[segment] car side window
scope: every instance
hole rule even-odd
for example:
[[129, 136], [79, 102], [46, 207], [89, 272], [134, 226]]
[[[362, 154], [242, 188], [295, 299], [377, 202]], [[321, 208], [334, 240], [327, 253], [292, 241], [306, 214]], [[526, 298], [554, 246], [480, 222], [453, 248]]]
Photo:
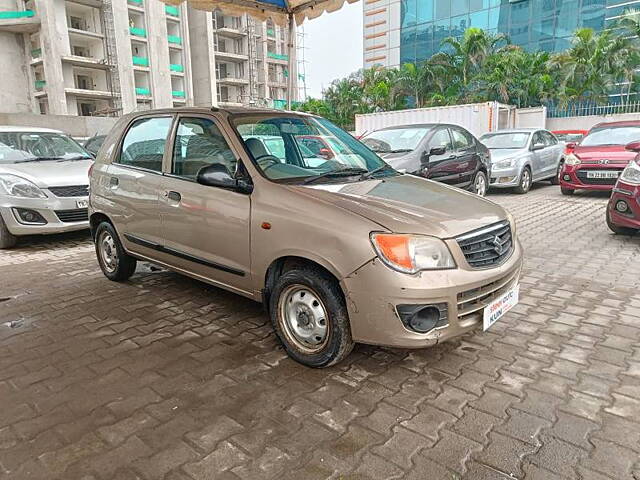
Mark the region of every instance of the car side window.
[[125, 165], [141, 168], [158, 172], [162, 172], [162, 162], [166, 143], [172, 122], [172, 117], [145, 117], [135, 121], [129, 129], [126, 134], [123, 141], [118, 163]]
[[470, 150], [474, 145], [474, 139], [469, 133], [464, 130], [460, 128], [453, 127], [450, 129], [452, 135], [454, 148], [459, 151]]
[[453, 146], [451, 142], [451, 138], [449, 134], [449, 130], [445, 128], [441, 128], [434, 133], [429, 142], [429, 148], [439, 147], [444, 146], [447, 153], [453, 150]]
[[195, 181], [198, 173], [203, 168], [214, 164], [218, 164], [226, 169], [231, 176], [235, 175], [237, 164], [237, 157], [213, 120], [208, 118], [196, 117], [190, 118], [184, 117], [179, 119], [174, 146], [171, 173], [174, 175]]
[[540, 132], [544, 139], [547, 146], [553, 146], [557, 144], [557, 140], [553, 135], [548, 132], [542, 131], [544, 132]]
[[541, 144], [546, 146], [546, 143], [540, 132], [535, 132], [533, 136], [532, 142], [532, 146], [535, 145]]

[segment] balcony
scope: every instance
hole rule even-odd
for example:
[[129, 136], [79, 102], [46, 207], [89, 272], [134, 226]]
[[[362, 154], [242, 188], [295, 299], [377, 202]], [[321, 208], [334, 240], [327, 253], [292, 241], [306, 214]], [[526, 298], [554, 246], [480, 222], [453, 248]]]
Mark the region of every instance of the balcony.
[[249, 84], [248, 79], [236, 76], [235, 74], [229, 73], [225, 75], [221, 74], [217, 75], [217, 82], [222, 85], [244, 85]]
[[220, 60], [224, 60], [232, 62], [242, 62], [248, 60], [248, 55], [241, 53], [236, 53], [223, 51], [216, 49], [215, 54], [216, 59]]
[[127, 2], [129, 5], [141, 8], [143, 7], [143, 0], [127, 0]]
[[172, 16], [175, 17], [179, 17], [180, 15], [180, 11], [178, 7], [169, 5], [165, 5], [165, 11], [166, 15]]
[[30, 33], [38, 31], [40, 27], [40, 19], [33, 10], [24, 10], [22, 11], [0, 11], [0, 31], [15, 33]]
[[136, 95], [141, 96], [150, 96], [151, 94], [150, 89], [142, 87], [136, 87], [135, 89]]
[[177, 46], [181, 46], [182, 44], [182, 39], [180, 36], [174, 35], [169, 35], [168, 34], [167, 39], [170, 45]]
[[289, 56], [285, 54], [280, 54], [273, 52], [269, 52], [268, 50], [267, 55], [267, 56], [269, 60], [275, 63], [284, 64], [288, 64], [289, 58]]
[[34, 86], [36, 90], [43, 90], [46, 86], [46, 81], [44, 80], [37, 80], [34, 82]]
[[88, 30], [73, 28], [67, 28], [71, 39], [75, 38], [73, 37], [80, 38], [103, 39], [103, 35], [100, 33]]
[[215, 32], [220, 35], [230, 38], [237, 39], [245, 37], [248, 34], [245, 28], [239, 26], [237, 27], [222, 26], [215, 29]]
[[105, 70], [110, 68], [105, 59], [100, 59], [91, 57], [87, 57], [75, 55], [70, 55], [68, 56], [62, 56], [61, 58], [63, 62], [79, 67], [90, 68]]
[[42, 54], [42, 49], [40, 48], [35, 48], [31, 50], [31, 57], [35, 59], [40, 58], [41, 58]]
[[184, 66], [180, 64], [170, 64], [170, 71], [176, 73], [183, 73], [184, 71]]
[[142, 38], [146, 38], [147, 34], [146, 30], [143, 28], [134, 27], [130, 27], [129, 30], [131, 35], [134, 36]]
[[101, 90], [96, 90], [84, 89], [72, 87], [68, 87], [64, 89], [66, 93], [80, 98], [97, 99], [109, 99], [113, 98], [113, 93], [109, 91]]
[[172, 97], [180, 99], [182, 98], [183, 100], [185, 97], [185, 92], [181, 90], [174, 90], [170, 93], [172, 93]]
[[133, 56], [132, 58], [132, 62], [134, 66], [145, 67], [149, 67], [149, 60], [147, 57], [137, 56]]

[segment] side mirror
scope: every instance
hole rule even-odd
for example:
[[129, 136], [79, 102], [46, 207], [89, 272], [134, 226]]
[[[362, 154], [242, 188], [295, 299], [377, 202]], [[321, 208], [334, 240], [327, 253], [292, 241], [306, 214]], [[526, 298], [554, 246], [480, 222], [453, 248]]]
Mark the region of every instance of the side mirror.
[[329, 160], [333, 158], [334, 156], [332, 152], [327, 148], [321, 148], [319, 151], [319, 155], [327, 160]]
[[640, 153], [640, 141], [634, 141], [636, 142], [632, 142], [625, 145], [625, 149], [630, 151], [634, 151], [635, 152]]
[[543, 144], [537, 143], [532, 145], [531, 150], [534, 151], [540, 150], [545, 148], [545, 145]]
[[224, 165], [218, 164], [213, 164], [202, 168], [198, 172], [196, 181], [202, 185], [232, 190], [242, 193], [251, 193], [253, 190], [253, 185], [245, 180], [234, 179]]
[[444, 146], [435, 146], [437, 147], [432, 147], [429, 152], [429, 156], [435, 156], [444, 155], [446, 152], [446, 147]]

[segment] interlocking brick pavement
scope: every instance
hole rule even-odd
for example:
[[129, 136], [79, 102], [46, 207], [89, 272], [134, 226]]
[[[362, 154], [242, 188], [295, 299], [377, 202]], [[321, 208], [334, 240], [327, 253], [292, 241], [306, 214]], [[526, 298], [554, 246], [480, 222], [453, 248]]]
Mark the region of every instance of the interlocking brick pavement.
[[410, 351], [358, 346], [345, 362], [328, 370], [310, 370], [291, 361], [282, 351], [259, 304], [149, 265], [140, 265], [137, 274], [125, 284], [110, 283], [100, 273], [86, 232], [22, 240], [17, 248], [0, 254], [0, 479], [168, 480], [231, 479], [508, 479], [640, 479], [640, 237], [612, 236], [604, 225], [605, 196], [587, 193], [563, 198], [556, 187], [541, 186], [524, 196], [501, 192], [490, 196], [517, 216], [518, 233], [527, 251], [519, 305], [488, 332], [478, 332], [430, 349]]

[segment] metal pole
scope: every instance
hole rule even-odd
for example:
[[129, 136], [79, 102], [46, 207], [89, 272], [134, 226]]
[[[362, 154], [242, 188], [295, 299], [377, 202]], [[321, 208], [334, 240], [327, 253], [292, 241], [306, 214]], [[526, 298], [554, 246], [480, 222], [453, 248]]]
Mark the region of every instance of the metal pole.
[[287, 94], [287, 109], [291, 111], [293, 91], [294, 61], [294, 44], [295, 26], [295, 22], [293, 14], [289, 12], [288, 19], [288, 61]]

